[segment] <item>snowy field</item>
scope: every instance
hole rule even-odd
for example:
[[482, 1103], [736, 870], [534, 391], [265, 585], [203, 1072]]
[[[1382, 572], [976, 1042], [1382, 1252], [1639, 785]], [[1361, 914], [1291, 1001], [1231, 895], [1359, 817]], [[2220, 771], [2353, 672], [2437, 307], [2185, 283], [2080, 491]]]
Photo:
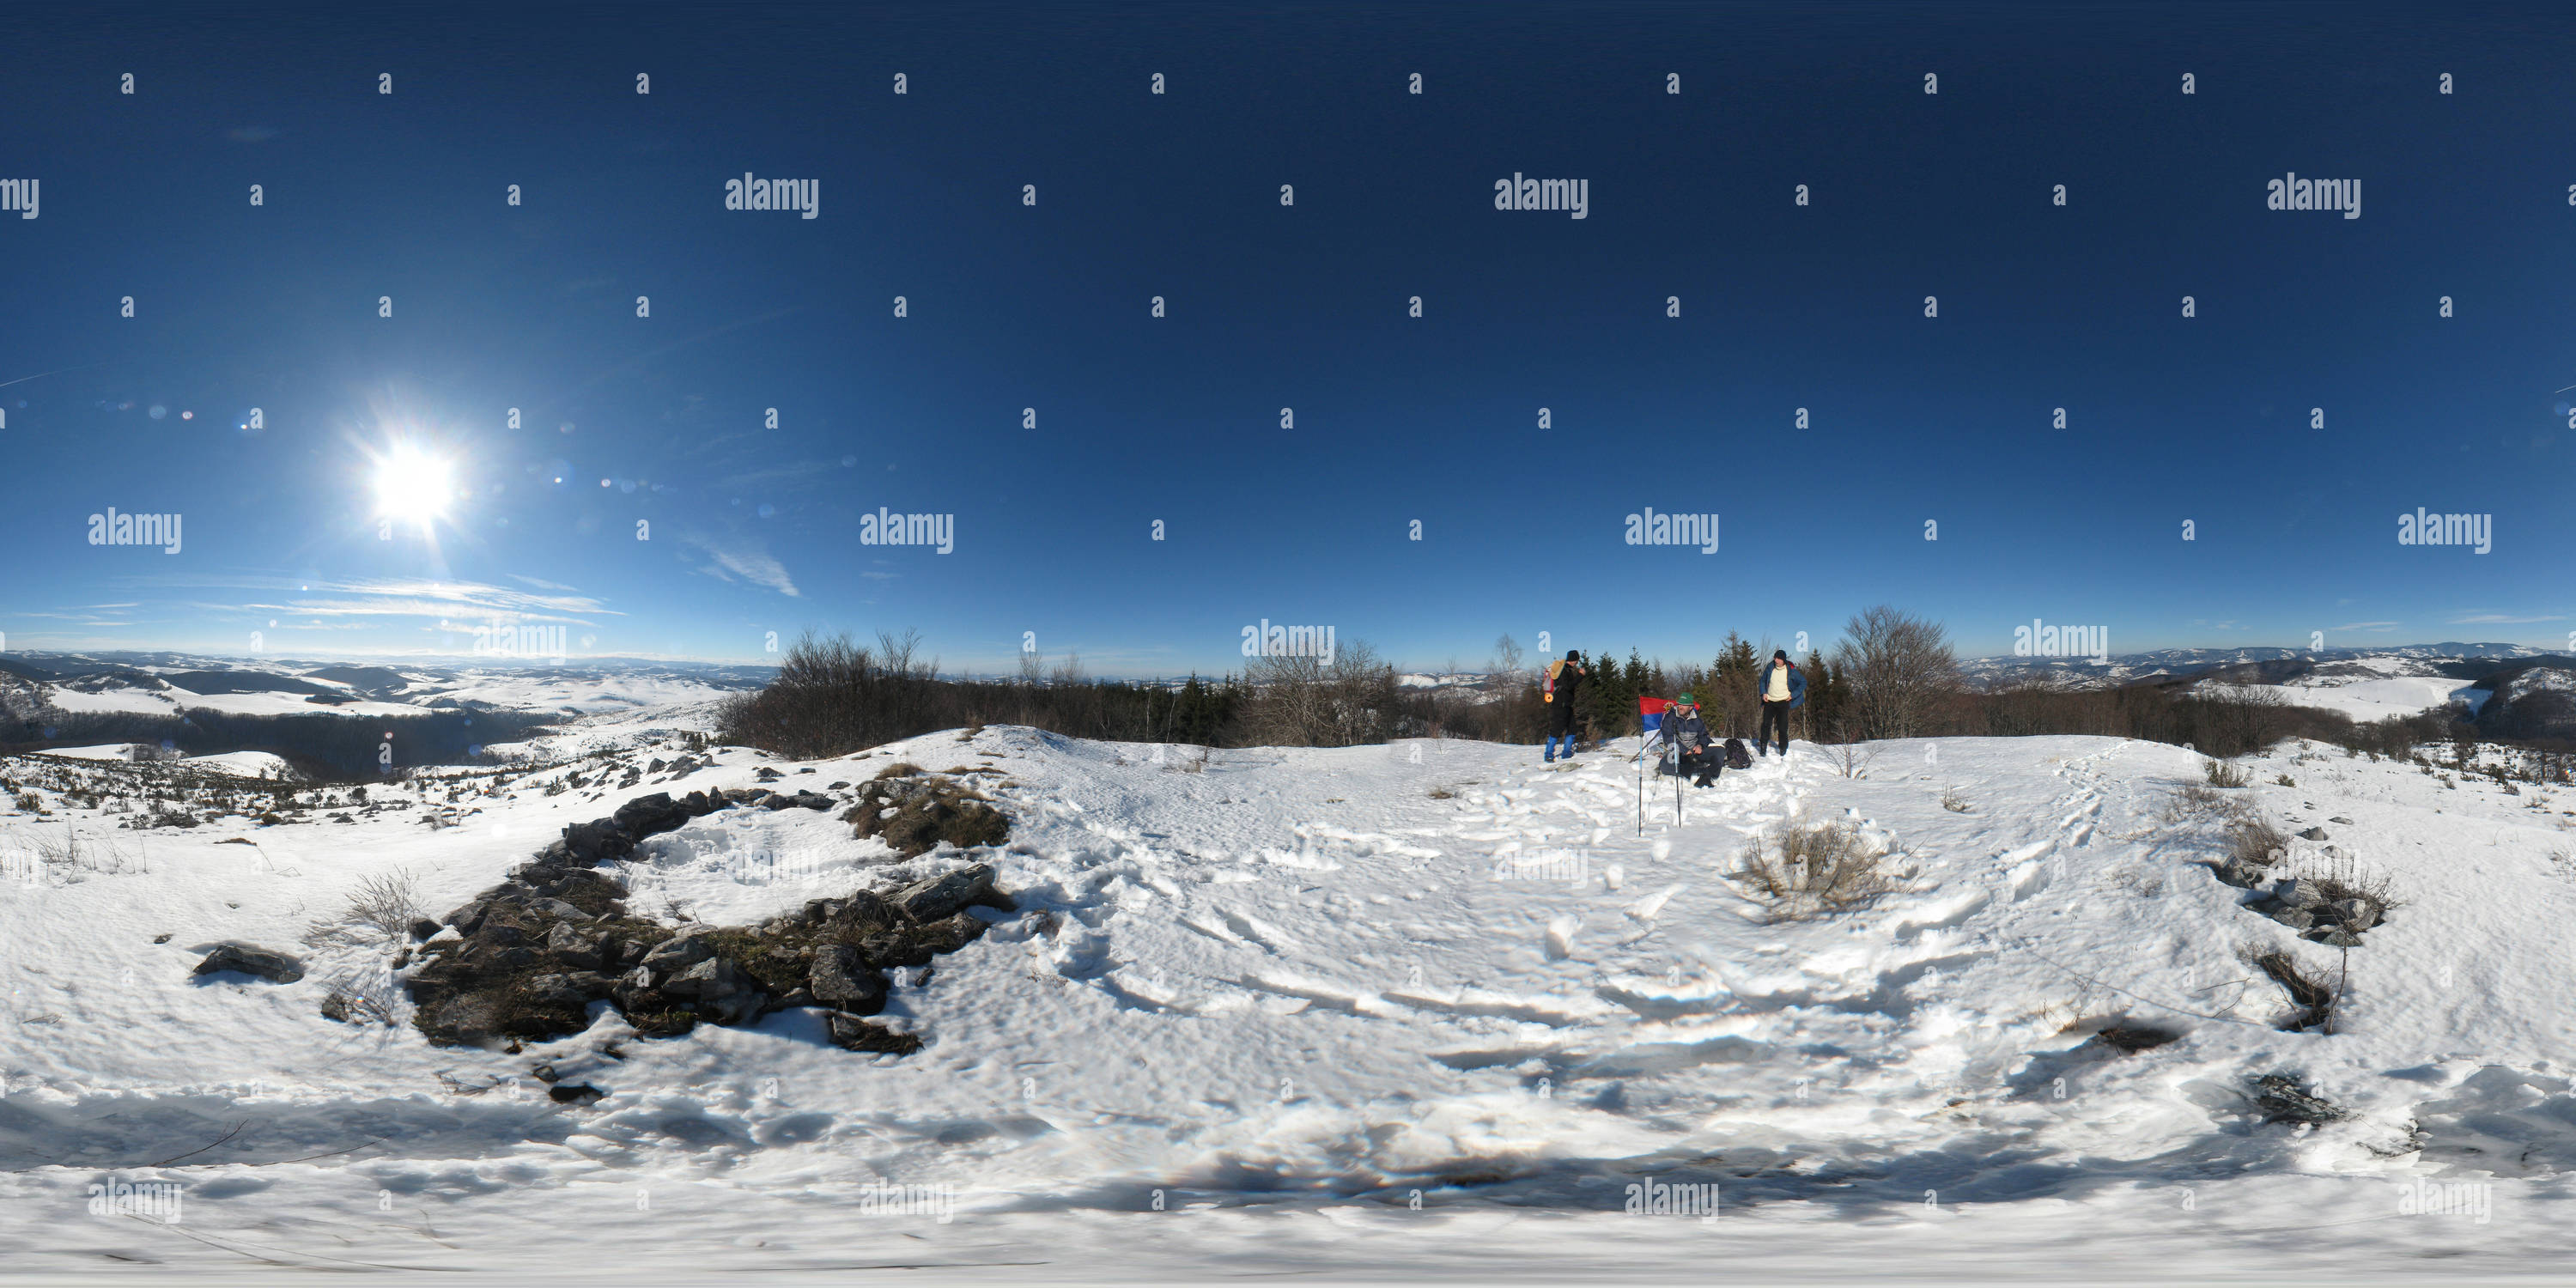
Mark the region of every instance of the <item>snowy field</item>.
[[[546, 796], [532, 783], [439, 831], [401, 810], [351, 823], [124, 833], [75, 808], [0, 816], [0, 846], [26, 851], [76, 825], [113, 839], [133, 861], [0, 886], [0, 1275], [277, 1280], [286, 1266], [686, 1284], [749, 1271], [791, 1280], [1201, 1281], [1219, 1274], [1381, 1279], [2436, 1281], [2563, 1276], [2576, 1261], [2575, 937], [2576, 793], [2465, 782], [2295, 744], [2247, 762], [2258, 786], [2231, 790], [2287, 833], [2318, 826], [2404, 900], [2352, 953], [2337, 1034], [2280, 1032], [2289, 998], [2241, 954], [2277, 946], [2331, 978], [2339, 955], [2253, 913], [2211, 873], [2223, 819], [2179, 799], [2202, 763], [2180, 748], [2088, 736], [1877, 743], [1860, 779], [1808, 746], [1674, 801], [1670, 779], [1638, 784], [1619, 748], [1548, 769], [1533, 749], [1438, 741], [1352, 749], [1219, 751], [1085, 742], [997, 725], [807, 767], [730, 749], [680, 783]], [[648, 791], [747, 786], [770, 764], [787, 790], [863, 780], [891, 761], [974, 768], [1014, 824], [996, 866], [1020, 908], [934, 967], [900, 970], [885, 1020], [927, 1042], [909, 1057], [855, 1055], [826, 1043], [811, 1012], [644, 1041], [603, 1005], [590, 1032], [510, 1053], [428, 1046], [413, 1028], [335, 1024], [317, 1014], [327, 977], [381, 968], [383, 947], [299, 944], [368, 875], [411, 870], [439, 912], [493, 881], [562, 828]], [[858, 886], [884, 890], [964, 861], [947, 851], [904, 862], [825, 812], [721, 812], [650, 842], [628, 867], [636, 912], [739, 922]], [[1792, 823], [1838, 819], [1891, 852], [1904, 886], [1862, 911], [1781, 922], [1725, 877], [1750, 839]], [[309, 973], [287, 985], [189, 971], [224, 938], [299, 952]], [[2249, 1080], [2288, 1073], [2351, 1116], [2313, 1127], [2260, 1121]], [[90, 1214], [90, 1184], [178, 1181], [183, 1219]], [[565, 747], [635, 746], [653, 726], [642, 712], [577, 731]], [[1631, 1195], [1706, 1195], [1715, 1217], [1632, 1212]], [[538, 1064], [608, 1093], [588, 1107], [552, 1103]], [[2129, 1055], [2092, 1037], [2113, 1024], [2176, 1035]]]

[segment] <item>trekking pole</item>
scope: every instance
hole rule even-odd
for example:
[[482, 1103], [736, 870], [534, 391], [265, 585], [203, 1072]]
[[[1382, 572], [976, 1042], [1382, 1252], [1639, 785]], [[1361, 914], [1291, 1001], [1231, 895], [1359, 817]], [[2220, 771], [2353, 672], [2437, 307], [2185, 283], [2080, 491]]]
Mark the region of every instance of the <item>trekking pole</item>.
[[1643, 758], [1646, 747], [1645, 743], [1641, 740], [1641, 748], [1638, 754], [1637, 801], [1637, 835], [1642, 838], [1642, 800]]

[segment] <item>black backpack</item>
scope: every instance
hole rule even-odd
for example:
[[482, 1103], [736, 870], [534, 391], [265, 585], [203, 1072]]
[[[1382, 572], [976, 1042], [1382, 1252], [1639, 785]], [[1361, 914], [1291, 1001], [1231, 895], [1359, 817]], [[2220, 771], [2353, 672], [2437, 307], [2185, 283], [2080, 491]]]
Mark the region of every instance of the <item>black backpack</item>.
[[1748, 750], [1740, 738], [1728, 738], [1724, 744], [1725, 762], [1728, 768], [1738, 770], [1749, 769], [1752, 763]]

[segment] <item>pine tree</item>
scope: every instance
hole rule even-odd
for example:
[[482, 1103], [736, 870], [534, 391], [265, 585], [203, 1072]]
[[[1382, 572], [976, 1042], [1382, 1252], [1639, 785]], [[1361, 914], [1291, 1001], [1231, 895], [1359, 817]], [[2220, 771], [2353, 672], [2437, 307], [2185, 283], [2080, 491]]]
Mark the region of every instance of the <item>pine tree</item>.
[[1800, 714], [1804, 716], [1807, 740], [1820, 741], [1834, 731], [1840, 703], [1839, 681], [1829, 672], [1827, 664], [1820, 652], [1811, 650], [1803, 668], [1807, 671], [1806, 701]]

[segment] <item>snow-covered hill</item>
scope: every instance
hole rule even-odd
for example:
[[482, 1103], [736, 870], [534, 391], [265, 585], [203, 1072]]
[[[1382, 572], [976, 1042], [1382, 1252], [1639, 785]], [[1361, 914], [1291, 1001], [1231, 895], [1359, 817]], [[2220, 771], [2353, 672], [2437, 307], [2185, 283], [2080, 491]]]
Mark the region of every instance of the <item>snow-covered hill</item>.
[[[2570, 1095], [2576, 794], [2465, 781], [2313, 747], [2247, 762], [2259, 786], [2209, 793], [2197, 756], [2158, 744], [2075, 737], [1875, 743], [1852, 769], [1808, 745], [1699, 791], [1635, 778], [1618, 748], [1551, 769], [1531, 749], [1447, 741], [1329, 750], [1200, 750], [1071, 740], [1014, 727], [934, 734], [851, 759], [803, 766], [724, 748], [672, 781], [610, 786], [674, 746], [641, 712], [532, 751], [589, 762], [499, 773], [447, 808], [442, 789], [382, 788], [346, 820], [135, 833], [54, 791], [0, 823], [16, 881], [1, 895], [0, 1263], [53, 1273], [145, 1260], [167, 1275], [309, 1266], [580, 1273], [611, 1248], [677, 1282], [721, 1271], [1016, 1265], [1015, 1276], [1203, 1278], [1213, 1257], [1235, 1272], [1649, 1275], [1952, 1274], [2110, 1254], [2124, 1279], [2339, 1268], [2416, 1277], [2561, 1269], [2576, 1252], [2576, 1095]], [[322, 1019], [328, 980], [381, 969], [392, 946], [316, 932], [369, 877], [415, 873], [434, 912], [490, 884], [561, 829], [646, 792], [750, 788], [763, 771], [838, 797], [894, 761], [972, 771], [1013, 822], [993, 861], [1018, 907], [934, 967], [898, 969], [885, 1021], [925, 1041], [914, 1055], [866, 1057], [831, 1046], [810, 1011], [645, 1040], [603, 1005], [588, 1032], [507, 1052], [431, 1047], [414, 1028]], [[639, 913], [736, 922], [963, 864], [950, 850], [903, 861], [826, 812], [716, 813], [652, 841], [622, 869]], [[2212, 872], [2232, 809], [2323, 834], [2292, 860], [2384, 873], [2402, 902], [2353, 949], [2335, 1034], [2282, 1031], [2291, 998], [2245, 956], [2276, 948], [2315, 978], [2339, 979], [2340, 954], [2254, 912]], [[1837, 819], [1889, 857], [1901, 887], [1853, 912], [1779, 921], [1730, 874], [1754, 839]], [[83, 1216], [88, 1184], [165, 1180], [186, 1185], [182, 1226]], [[189, 974], [211, 944], [234, 938], [305, 955], [300, 982]], [[2311, 1125], [2263, 1121], [2261, 1077], [2304, 1088], [2349, 1115]], [[1674, 1186], [1718, 1186], [1713, 1222], [1629, 1210]], [[596, 1105], [555, 1104], [538, 1069], [607, 1093]], [[2418, 1215], [2421, 1193], [2461, 1197], [2460, 1215]]]

